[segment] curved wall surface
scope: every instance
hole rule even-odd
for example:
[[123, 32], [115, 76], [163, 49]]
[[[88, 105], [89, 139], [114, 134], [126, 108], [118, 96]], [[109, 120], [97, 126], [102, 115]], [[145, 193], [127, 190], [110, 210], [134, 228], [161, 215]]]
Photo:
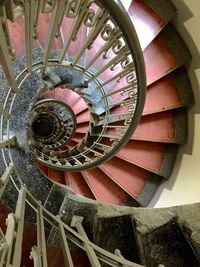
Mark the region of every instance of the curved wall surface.
[[172, 0], [177, 9], [177, 15], [174, 19], [173, 23], [181, 35], [190, 50], [193, 60], [188, 66], [188, 70], [194, 93], [195, 103], [192, 108], [189, 109], [188, 118], [189, 122], [188, 137], [188, 142], [180, 148], [173, 173], [170, 179], [161, 185], [151, 202], [149, 206], [154, 207], [163, 207], [189, 203], [200, 202], [200, 14], [199, 1], [193, 0]]

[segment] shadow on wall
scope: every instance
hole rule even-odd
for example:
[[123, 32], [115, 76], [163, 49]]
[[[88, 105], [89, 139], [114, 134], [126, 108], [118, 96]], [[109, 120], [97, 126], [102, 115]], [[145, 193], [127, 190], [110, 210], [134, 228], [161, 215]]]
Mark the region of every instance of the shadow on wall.
[[200, 114], [200, 45], [199, 30], [198, 26], [200, 25], [200, 12], [198, 4], [196, 0], [173, 0], [173, 4], [177, 7], [177, 16], [173, 20], [173, 25], [179, 32], [188, 47], [192, 57], [191, 63], [187, 66], [188, 72], [193, 90], [194, 96], [194, 105], [189, 109], [188, 116], [188, 143], [184, 146], [183, 153], [187, 154], [192, 155], [194, 139], [195, 123], [194, 118], [196, 114]]
[[[172, 22], [174, 27], [176, 28], [186, 44], [192, 56], [192, 60], [188, 64], [187, 68], [194, 95], [194, 105], [189, 108], [188, 113], [188, 139], [185, 145], [180, 146], [175, 165], [172, 175], [168, 181], [163, 181], [154, 197], [148, 207], [163, 206], [163, 203], [167, 203], [165, 198], [171, 196], [173, 199], [173, 196], [178, 197], [176, 196], [182, 197], [184, 192], [181, 193], [176, 183], [178, 179], [179, 180], [178, 184], [180, 185], [180, 180], [183, 178], [183, 183], [192, 183], [191, 182], [195, 180], [193, 179], [198, 177], [198, 173], [197, 169], [198, 164], [196, 164], [197, 152], [200, 157], [200, 151], [196, 148], [194, 149], [195, 140], [199, 137], [200, 133], [197, 132], [197, 125], [194, 124], [197, 123], [200, 112], [200, 38], [199, 31], [200, 19], [200, 15], [199, 2], [195, 0], [173, 0], [172, 3], [177, 9], [177, 15]], [[186, 170], [187, 167], [184, 165], [186, 158], [191, 160], [189, 161], [194, 163], [191, 167], [191, 171]], [[191, 190], [197, 193], [197, 189], [190, 186], [188, 188], [186, 184], [181, 188], [185, 188], [188, 194], [192, 194]], [[163, 191], [166, 189], [173, 192], [173, 194], [167, 194]], [[191, 173], [191, 178], [187, 175]], [[183, 175], [188, 176], [186, 177], [180, 177]], [[178, 200], [174, 199], [175, 203]], [[183, 202], [185, 200], [180, 200]]]

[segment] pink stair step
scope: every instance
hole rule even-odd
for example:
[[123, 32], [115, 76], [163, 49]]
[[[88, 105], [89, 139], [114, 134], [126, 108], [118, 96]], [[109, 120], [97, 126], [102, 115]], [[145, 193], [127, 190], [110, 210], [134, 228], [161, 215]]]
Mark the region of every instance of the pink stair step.
[[100, 166], [100, 169], [108, 176], [117, 184], [127, 193], [134, 198], [137, 198], [142, 190], [144, 188], [145, 184], [150, 176], [150, 173], [147, 171], [129, 163], [121, 159], [114, 157], [114, 158], [105, 163]]
[[48, 171], [48, 177], [54, 181], [58, 183], [65, 184], [65, 181], [63, 172], [61, 171], [49, 168]]
[[82, 112], [87, 110], [88, 108], [87, 104], [86, 103], [83, 99], [84, 98], [79, 98], [72, 106], [72, 108], [75, 114], [77, 115]]
[[128, 11], [128, 13], [134, 25], [142, 48], [143, 49], [149, 44], [165, 25], [166, 23], [155, 11], [142, 0], [134, 0], [131, 5]]
[[146, 116], [143, 116], [134, 133], [132, 137], [134, 139], [148, 141], [159, 142], [163, 142], [172, 143], [176, 141], [175, 138], [175, 122], [174, 124], [175, 117], [173, 113], [174, 112], [169, 111], [150, 115]]
[[94, 169], [83, 171], [81, 172], [84, 178], [91, 189], [91, 190], [98, 200], [109, 204], [120, 205], [125, 203], [129, 197], [129, 195], [114, 182], [103, 172], [100, 169], [96, 168]]
[[141, 141], [136, 141], [130, 140], [118, 153], [116, 156], [128, 162], [136, 165], [142, 168], [150, 171], [154, 173], [159, 174], [161, 169], [165, 151], [166, 145], [167, 144], [160, 143]]
[[169, 74], [151, 85], [148, 87], [145, 105], [144, 109], [143, 114], [149, 114], [166, 110], [177, 108], [182, 106], [182, 105], [178, 90], [177, 91], [175, 80], [172, 74]]
[[76, 129], [76, 133], [87, 133], [89, 129], [89, 125], [88, 122], [86, 122], [78, 124]]
[[77, 123], [89, 122], [90, 120], [90, 114], [88, 110], [84, 111], [83, 112], [78, 114], [76, 117]]
[[94, 195], [93, 194], [89, 188], [87, 184], [82, 176], [80, 172], [65, 172], [64, 174], [66, 178], [68, 181], [69, 185], [74, 193], [85, 196], [86, 197], [93, 199], [95, 199]]

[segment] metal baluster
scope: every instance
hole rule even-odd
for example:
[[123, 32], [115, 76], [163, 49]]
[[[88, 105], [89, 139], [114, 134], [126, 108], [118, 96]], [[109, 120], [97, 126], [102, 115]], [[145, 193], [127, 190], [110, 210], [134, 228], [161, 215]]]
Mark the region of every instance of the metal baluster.
[[[121, 251], [118, 249], [115, 250], [115, 255], [121, 258], [122, 262], [123, 260], [122, 267], [127, 267], [130, 265], [126, 263], [126, 259], [122, 256]], [[133, 262], [131, 266], [136, 267], [145, 267], [145, 266], [134, 263]], [[162, 267], [161, 265], [160, 267]]]
[[41, 203], [40, 203], [37, 208], [37, 238], [38, 248], [41, 254], [41, 259], [42, 265], [43, 267], [47, 267], [48, 266], [47, 261], [46, 241], [45, 233], [44, 222], [43, 216], [43, 212], [42, 208]]
[[10, 117], [9, 111], [8, 113], [4, 108], [0, 106], [0, 115], [2, 115], [8, 118]]
[[136, 95], [129, 97], [125, 98], [123, 101], [114, 103], [110, 105], [105, 106], [104, 108], [109, 107], [109, 108], [118, 107], [116, 106], [120, 107], [137, 103], [137, 100], [138, 96], [136, 93]]
[[82, 165], [82, 162], [77, 159], [76, 157], [72, 156], [72, 158], [75, 162], [76, 165]]
[[117, 56], [116, 56], [112, 59], [102, 68], [98, 71], [88, 80], [87, 79], [87, 83], [90, 83], [91, 82], [99, 76], [104, 72], [111, 67], [117, 62], [117, 63], [121, 61], [128, 52], [128, 49], [125, 45], [124, 49], [123, 47]]
[[77, 16], [74, 20], [71, 30], [68, 36], [65, 41], [61, 54], [59, 61], [61, 64], [64, 59], [68, 49], [72, 41], [74, 41], [84, 19], [87, 11], [93, 0], [83, 0], [81, 1], [79, 0], [79, 12], [77, 12]]
[[2, 25], [5, 36], [6, 42], [8, 47], [9, 53], [12, 59], [15, 59], [15, 53], [13, 49], [12, 50], [12, 46], [11, 44], [9, 31], [8, 26], [6, 13], [5, 8], [5, 6], [1, 6], [0, 9], [0, 14], [2, 21]]
[[5, 265], [5, 264], [4, 261], [5, 263], [6, 254], [8, 250], [7, 244], [5, 243], [1, 243], [0, 252], [1, 252], [0, 261], [0, 267], [4, 267]]
[[6, 257], [6, 267], [10, 267], [11, 255], [13, 251], [13, 242], [16, 235], [16, 224], [15, 217], [14, 213], [9, 213], [6, 222], [7, 227], [5, 237], [7, 243], [8, 249]]
[[26, 191], [25, 187], [22, 187], [19, 192], [16, 209], [15, 213], [16, 227], [16, 237], [13, 249], [12, 266], [15, 267], [20, 267], [21, 259], [22, 247], [23, 233], [24, 223], [25, 207]]
[[6, 76], [9, 84], [11, 86], [11, 90], [15, 92], [19, 91], [18, 90], [18, 87], [16, 82], [15, 77], [13, 70], [11, 61], [9, 51], [9, 49], [7, 45], [6, 38], [3, 26], [2, 25], [2, 18], [0, 18], [0, 61]]
[[60, 236], [61, 244], [63, 255], [64, 260], [65, 264], [66, 267], [74, 267], [74, 266], [71, 255], [67, 239], [65, 231], [60, 218], [61, 217], [57, 216], [58, 222], [59, 220], [58, 228]]
[[38, 31], [37, 31], [39, 20], [39, 16], [42, 9], [43, 2], [46, 0], [35, 0], [34, 6], [35, 5], [37, 5], [37, 7], [35, 6], [36, 11], [35, 14], [34, 23], [33, 27], [34, 29], [33, 38], [36, 39], [37, 39], [38, 35]]
[[[105, 152], [109, 152], [112, 148], [111, 146], [100, 143], [96, 142], [93, 142], [97, 145], [95, 146], [99, 146], [97, 148], [99, 149], [100, 146], [100, 150], [102, 146], [103, 147]], [[102, 136], [102, 135], [101, 134], [101, 136]]]
[[85, 161], [91, 163], [94, 161], [83, 153], [79, 154], [86, 159], [85, 160]]
[[80, 235], [84, 238], [86, 242], [84, 242], [84, 244], [85, 250], [92, 266], [93, 267], [101, 267], [101, 265], [96, 254], [94, 250], [87, 242], [89, 240], [85, 231], [82, 225], [83, 217], [77, 216], [73, 216], [71, 224], [71, 227], [75, 227]]
[[32, 247], [30, 257], [30, 259], [32, 259], [34, 263], [34, 267], [42, 267], [41, 259], [41, 255], [39, 250], [37, 246], [33, 246], [35, 247]]
[[121, 88], [110, 93], [104, 96], [102, 96], [102, 98], [106, 98], [115, 94], [120, 93], [122, 95], [129, 91], [133, 90], [137, 88], [137, 81], [135, 82], [134, 83]]
[[86, 147], [85, 148], [85, 149], [93, 153], [94, 153], [95, 156], [103, 157], [105, 155], [93, 149]]
[[104, 53], [106, 53], [114, 44], [119, 37], [120, 39], [121, 33], [121, 31], [117, 30], [115, 34], [113, 34], [113, 35], [109, 41], [107, 41], [95, 55], [87, 64], [87, 65], [84, 70], [84, 71], [88, 70], [91, 65]]
[[9, 178], [12, 173], [14, 169], [14, 165], [12, 164], [8, 167], [7, 167], [4, 173], [0, 179], [0, 199], [2, 196], [4, 191], [9, 180]]
[[132, 72], [133, 70], [134, 72], [134, 63], [132, 63], [128, 66], [126, 66], [128, 67], [117, 74], [113, 76], [113, 77], [106, 81], [102, 84], [100, 85], [103, 87], [113, 81], [117, 79], [117, 78], [121, 79]]
[[72, 64], [72, 66], [76, 65], [79, 60], [87, 48], [91, 47], [91, 46], [94, 41], [98, 36], [102, 30], [102, 28], [105, 24], [107, 21], [109, 17], [107, 13], [104, 11], [100, 10], [98, 13], [96, 23], [93, 27], [93, 30], [91, 31], [90, 32], [85, 42], [85, 43], [76, 57]]
[[[122, 255], [120, 250], [118, 249], [115, 250], [115, 255], [119, 256], [120, 258], [124, 260], [124, 257]], [[122, 264], [122, 267], [128, 267], [128, 265], [126, 264]]]
[[32, 62], [33, 44], [34, 24], [36, 9], [36, 4], [35, 6], [36, 1], [34, 0], [26, 0], [25, 5], [25, 29], [26, 55], [27, 65], [27, 69], [29, 73], [32, 73]]
[[124, 114], [113, 114], [105, 116], [101, 116], [99, 117], [101, 121], [102, 120], [106, 120], [114, 118], [124, 119], [128, 117], [132, 117], [134, 115], [131, 113], [128, 113]]
[[5, 266], [4, 261], [5, 261], [5, 257], [8, 250], [7, 242], [6, 241], [5, 236], [1, 228], [0, 229], [0, 267], [1, 267]]
[[[107, 138], [114, 140], [120, 140], [121, 138], [121, 136], [112, 135], [106, 134], [102, 134], [99, 136]], [[92, 136], [98, 136], [98, 134], [92, 134]], [[104, 152], [106, 150], [103, 149]], [[113, 148], [112, 146], [111, 149]], [[102, 149], [102, 148], [98, 148], [101, 149]], [[110, 151], [106, 151], [107, 152], [108, 152]]]
[[51, 20], [49, 29], [49, 33], [44, 53], [44, 57], [43, 64], [44, 66], [43, 71], [47, 70], [46, 69], [50, 53], [53, 41], [57, 33], [59, 24], [64, 15], [65, 12], [66, 0], [62, 0], [64, 1], [57, 1], [55, 2], [55, 6], [53, 11]]
[[16, 137], [14, 136], [8, 139], [6, 139], [2, 141], [0, 141], [0, 149], [3, 148], [10, 146], [15, 146], [17, 142], [16, 141]]
[[128, 129], [129, 127], [128, 126], [124, 126], [123, 124], [123, 126], [115, 125], [109, 125], [107, 126], [107, 125], [103, 127], [106, 128], [113, 129], [111, 128], [118, 129], [118, 128], [121, 129]]

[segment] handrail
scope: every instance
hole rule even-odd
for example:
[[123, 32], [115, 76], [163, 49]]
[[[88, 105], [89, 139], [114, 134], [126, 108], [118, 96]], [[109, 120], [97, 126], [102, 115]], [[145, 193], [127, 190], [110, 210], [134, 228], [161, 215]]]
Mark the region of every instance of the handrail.
[[[41, 262], [43, 262], [43, 266], [48, 266], [46, 258], [46, 244], [44, 230], [44, 225], [43, 220], [50, 222], [55, 228], [59, 229], [65, 244], [64, 248], [69, 261], [71, 262], [69, 254], [69, 249], [66, 245], [65, 237], [77, 245], [88, 253], [91, 262], [96, 257], [101, 261], [105, 262], [111, 266], [119, 266], [119, 264], [128, 266], [133, 267], [143, 267], [142, 265], [131, 262], [127, 260], [120, 256], [111, 253], [99, 247], [90, 241], [87, 236], [82, 227], [81, 222], [84, 219], [79, 220], [78, 232], [77, 232], [61, 220], [60, 216], [56, 216], [51, 213], [42, 206], [41, 202], [35, 199], [32, 195], [27, 188], [22, 185], [22, 187], [17, 189], [19, 193], [18, 202], [15, 214], [8, 214], [8, 228], [7, 235], [5, 238], [8, 249], [10, 255], [14, 253], [14, 257], [12, 258], [13, 264], [12, 266], [18, 267], [20, 263], [20, 259], [21, 255], [20, 249], [22, 241], [23, 226], [24, 222], [25, 202], [29, 205], [29, 198], [33, 204], [34, 202], [35, 208], [32, 206], [36, 213], [38, 218], [37, 223], [38, 244], [35, 244], [35, 250], [33, 247], [31, 255], [35, 262], [39, 262], [37, 251], [40, 251], [41, 258]], [[72, 226], [77, 225], [77, 220], [76, 215], [72, 220]], [[15, 220], [18, 223], [15, 226]], [[16, 231], [16, 236], [14, 235], [14, 231]], [[98, 266], [94, 263], [94, 267]], [[47, 219], [51, 217], [51, 220]], [[16, 240], [14, 243], [14, 238]]]
[[[71, 7], [71, 2], [65, 6], [65, 0], [59, 2], [53, 1], [52, 17], [51, 21], [49, 34], [44, 52], [44, 57], [41, 63], [40, 70], [43, 75], [49, 66], [63, 66], [70, 69], [77, 70], [82, 74], [85, 80], [85, 87], [97, 86], [98, 97], [102, 99], [101, 109], [104, 109], [104, 114], [97, 115], [102, 122], [97, 125], [90, 122], [88, 139], [83, 141], [73, 152], [73, 157], [70, 156], [70, 150], [66, 156], [58, 155], [58, 159], [52, 158], [41, 149], [30, 147], [35, 158], [42, 163], [53, 168], [71, 171], [78, 171], [95, 167], [110, 159], [125, 145], [132, 135], [140, 119], [144, 105], [146, 84], [144, 63], [142, 53], [137, 36], [132, 23], [129, 17], [126, 13], [120, 1], [90, 0], [77, 0], [73, 2], [77, 9], [75, 12]], [[36, 29], [37, 21], [37, 17], [40, 12], [51, 12], [51, 9], [45, 7], [45, 2], [42, 8], [31, 1], [30, 3], [16, 2], [21, 9], [25, 8], [30, 15], [29, 19], [27, 15], [25, 20], [30, 19], [31, 23], [25, 23], [26, 30], [27, 66], [21, 74], [27, 72], [26, 76], [20, 82], [17, 86], [19, 90], [25, 80], [31, 78], [32, 73], [36, 71], [36, 64], [32, 62], [31, 58], [33, 49], [32, 38]], [[58, 58], [56, 64], [49, 64], [53, 59], [49, 58], [51, 48], [53, 40], [57, 33], [57, 29], [61, 26], [64, 15], [69, 18], [74, 20], [74, 25], [61, 50], [61, 54]], [[82, 24], [90, 30], [85, 42], [78, 53], [72, 61], [67, 63], [64, 60], [66, 51], [69, 46], [76, 38]], [[120, 80], [125, 78], [128, 86], [132, 86], [129, 91], [123, 91], [123, 95], [118, 103], [108, 104], [113, 101], [112, 94], [107, 94], [108, 89], [114, 81]], [[89, 66], [83, 65], [79, 67], [79, 62], [86, 49], [90, 50], [92, 45], [100, 35], [104, 44], [98, 54], [92, 60]], [[114, 53], [108, 63], [94, 73], [90, 72], [94, 62], [110, 50]], [[117, 65], [119, 70], [113, 77], [107, 80], [101, 80], [100, 76], [109, 70], [113, 71]], [[110, 149], [105, 151], [100, 146], [101, 154], [95, 142], [99, 143], [103, 143], [105, 138], [110, 140]], [[110, 124], [120, 121], [125, 125], [122, 127], [114, 127], [117, 131], [112, 131]], [[125, 108], [118, 114], [112, 115], [114, 106]], [[82, 93], [80, 89], [80, 93], [86, 101], [94, 101], [87, 98], [87, 92]], [[92, 112], [95, 113], [95, 106], [98, 103], [92, 102]], [[96, 13], [91, 5], [95, 3], [98, 10]], [[11, 62], [7, 62], [7, 68], [11, 69]], [[16, 87], [11, 80], [11, 88]], [[44, 75], [49, 75], [51, 81], [52, 77], [48, 72]], [[98, 137], [94, 134], [98, 128]], [[63, 11], [64, 6], [66, 10], [65, 15]], [[96, 138], [93, 142], [91, 140]]]

